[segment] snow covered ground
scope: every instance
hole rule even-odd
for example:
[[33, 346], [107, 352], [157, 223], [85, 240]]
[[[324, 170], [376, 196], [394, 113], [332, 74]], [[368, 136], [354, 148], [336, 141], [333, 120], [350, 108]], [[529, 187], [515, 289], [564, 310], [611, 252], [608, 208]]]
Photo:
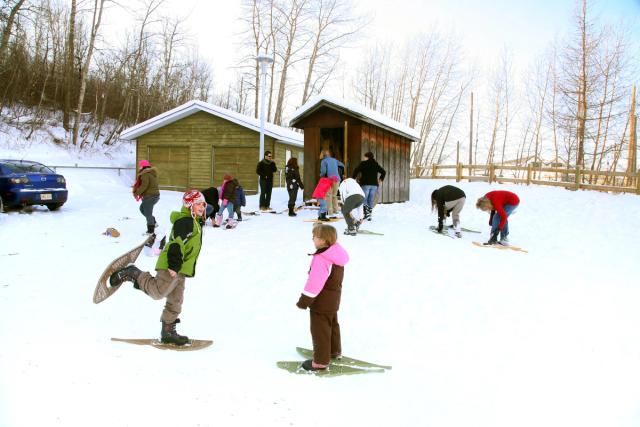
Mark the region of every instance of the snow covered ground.
[[[427, 228], [437, 221], [426, 205], [429, 193], [448, 181], [412, 181], [409, 203], [377, 206], [373, 221], [362, 227], [385, 236], [342, 236], [343, 222], [336, 223], [340, 240], [351, 256], [345, 275], [340, 317], [345, 355], [394, 366], [384, 374], [323, 378], [290, 374], [274, 366], [277, 360], [297, 360], [296, 346], [311, 346], [307, 313], [294, 307], [306, 278], [312, 250], [310, 210], [293, 219], [281, 214], [251, 217], [233, 230], [206, 228], [196, 278], [188, 279], [179, 331], [195, 338], [215, 340], [213, 346], [198, 352], [174, 352], [113, 342], [109, 338], [153, 338], [159, 335], [162, 304], [127, 286], [106, 302], [94, 306], [92, 295], [97, 278], [112, 259], [141, 242], [145, 224], [130, 193], [131, 177], [111, 171], [62, 170], [68, 181], [69, 202], [57, 213], [38, 206], [30, 213], [11, 212], [0, 216], [0, 426], [439, 426], [581, 426], [640, 426], [640, 266], [638, 262], [640, 197], [542, 187], [459, 183], [469, 198], [461, 217], [465, 227], [484, 230], [482, 236], [466, 234], [461, 241], [432, 234]], [[474, 247], [471, 240], [487, 239], [487, 215], [474, 208], [474, 199], [495, 188], [514, 190], [523, 201], [511, 220], [511, 243], [529, 250], [529, 254]], [[179, 206], [180, 194], [164, 191], [154, 213], [161, 225], [167, 225], [170, 211]], [[286, 193], [275, 189], [273, 207], [284, 209]], [[138, 266], [152, 270], [156, 259], [140, 255]], [[100, 234], [109, 226], [123, 233], [117, 240]], [[249, 209], [257, 207], [256, 196], [249, 198]], [[82, 162], [95, 165], [101, 160], [88, 158]], [[31, 159], [48, 156], [34, 151]], [[0, 157], [12, 153], [5, 148]]]

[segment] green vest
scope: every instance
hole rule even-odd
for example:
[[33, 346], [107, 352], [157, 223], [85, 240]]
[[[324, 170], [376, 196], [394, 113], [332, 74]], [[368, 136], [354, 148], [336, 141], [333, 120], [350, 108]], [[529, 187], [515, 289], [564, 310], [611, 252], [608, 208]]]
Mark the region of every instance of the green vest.
[[192, 217], [189, 207], [184, 207], [179, 211], [173, 211], [170, 216], [170, 220], [173, 225], [179, 219], [187, 217], [192, 219], [193, 223], [193, 233], [185, 240], [178, 236], [174, 236], [173, 228], [170, 234], [165, 246], [159, 256], [156, 266], [156, 270], [168, 270], [168, 252], [169, 248], [173, 243], [178, 244], [183, 255], [183, 263], [179, 272], [188, 277], [193, 277], [195, 274], [195, 268], [201, 247], [202, 239], [202, 234], [201, 227], [198, 221]]

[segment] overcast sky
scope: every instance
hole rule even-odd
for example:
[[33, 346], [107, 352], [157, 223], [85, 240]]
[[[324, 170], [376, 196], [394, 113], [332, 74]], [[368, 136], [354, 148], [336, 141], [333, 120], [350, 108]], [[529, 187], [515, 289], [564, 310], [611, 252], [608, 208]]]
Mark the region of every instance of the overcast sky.
[[[481, 66], [490, 66], [496, 60], [505, 45], [511, 52], [517, 68], [522, 69], [547, 47], [554, 38], [564, 36], [570, 27], [575, 7], [575, 0], [358, 0], [354, 0], [357, 12], [371, 17], [371, 23], [366, 29], [366, 36], [341, 57], [355, 63], [368, 44], [392, 41], [399, 44], [412, 34], [436, 27], [445, 32], [454, 31], [461, 42], [467, 56], [473, 59]], [[202, 57], [209, 60], [214, 72], [214, 81], [218, 88], [225, 87], [233, 77], [233, 67], [238, 61], [237, 46], [242, 30], [240, 0], [168, 0], [164, 9], [175, 15], [187, 17], [189, 28], [199, 46]], [[603, 20], [627, 25], [635, 33], [635, 40], [640, 40], [640, 0], [590, 0], [591, 4]], [[108, 39], [120, 37], [126, 18], [123, 14], [112, 10], [107, 13], [104, 31]]]

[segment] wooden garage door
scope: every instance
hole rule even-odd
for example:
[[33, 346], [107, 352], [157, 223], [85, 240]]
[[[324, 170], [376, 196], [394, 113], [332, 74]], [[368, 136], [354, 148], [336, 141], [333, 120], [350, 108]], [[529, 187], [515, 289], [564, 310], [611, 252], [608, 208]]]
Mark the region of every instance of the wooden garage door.
[[149, 160], [153, 166], [157, 167], [159, 174], [159, 185], [161, 189], [176, 190], [184, 190], [188, 187], [189, 173], [189, 165], [188, 161], [189, 147], [149, 147]]
[[221, 185], [224, 174], [229, 173], [235, 178], [237, 178], [245, 190], [256, 190], [258, 177], [255, 172], [258, 161], [257, 156], [257, 150], [254, 148], [238, 147], [214, 147], [214, 181], [215, 185]]

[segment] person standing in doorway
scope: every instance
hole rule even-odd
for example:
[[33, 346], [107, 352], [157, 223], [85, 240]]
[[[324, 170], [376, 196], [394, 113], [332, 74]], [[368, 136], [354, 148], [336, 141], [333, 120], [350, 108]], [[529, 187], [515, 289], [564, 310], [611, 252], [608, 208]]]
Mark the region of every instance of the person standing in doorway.
[[160, 196], [158, 181], [158, 173], [156, 168], [151, 166], [148, 160], [143, 159], [139, 161], [139, 166], [140, 170], [133, 188], [133, 195], [136, 200], [142, 200], [139, 209], [142, 215], [146, 218], [147, 230], [147, 234], [153, 234], [157, 225], [156, 219], [153, 215], [153, 211], [154, 205], [158, 203]]
[[259, 182], [260, 186], [260, 190], [259, 207], [261, 211], [271, 210], [270, 203], [273, 185], [273, 174], [278, 171], [275, 163], [272, 159], [272, 153], [269, 151], [265, 151], [263, 160], [259, 161], [257, 165], [256, 172], [260, 178]]
[[325, 199], [327, 207], [327, 213], [329, 217], [334, 217], [338, 211], [338, 198], [337, 196], [339, 185], [342, 179], [339, 170], [340, 167], [344, 168], [344, 164], [336, 159], [334, 158], [332, 149], [328, 148], [323, 151], [322, 158], [320, 165], [320, 177], [326, 177], [333, 180], [333, 184], [325, 196]]
[[365, 219], [371, 221], [372, 211], [374, 207], [376, 195], [379, 187], [382, 183], [386, 175], [386, 171], [382, 168], [374, 158], [373, 153], [369, 151], [364, 154], [364, 159], [354, 170], [352, 177], [357, 180], [359, 175], [359, 183], [365, 195], [364, 211]]

